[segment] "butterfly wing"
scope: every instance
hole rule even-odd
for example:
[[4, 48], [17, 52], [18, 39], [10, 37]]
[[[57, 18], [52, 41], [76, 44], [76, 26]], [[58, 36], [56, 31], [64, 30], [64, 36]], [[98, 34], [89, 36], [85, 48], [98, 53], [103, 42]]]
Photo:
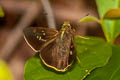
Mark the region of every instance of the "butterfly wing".
[[59, 31], [51, 29], [40, 27], [27, 27], [29, 28], [25, 28], [24, 31], [24, 37], [29, 46], [36, 52], [38, 52], [42, 47], [43, 49], [43, 45], [44, 47], [48, 42], [52, 42], [56, 36], [57, 36], [58, 32]]
[[71, 65], [76, 57], [76, 52], [77, 54], [75, 45], [72, 41], [70, 48], [70, 52], [68, 53], [70, 53], [69, 57], [68, 61], [69, 59], [68, 64]]
[[[67, 52], [71, 55], [65, 57], [68, 57], [68, 62], [65, 63], [68, 65], [59, 65], [59, 61], [61, 60], [58, 60], [60, 56], [56, 54], [59, 54], [60, 50], [59, 52], [58, 46], [55, 41], [55, 40], [49, 44], [43, 49], [42, 49], [40, 53], [40, 57], [45, 65], [54, 69], [58, 71], [62, 71], [62, 72], [66, 71], [67, 68], [72, 64], [76, 57], [76, 49], [74, 43], [71, 43], [70, 50]], [[71, 53], [72, 51], [72, 55]]]

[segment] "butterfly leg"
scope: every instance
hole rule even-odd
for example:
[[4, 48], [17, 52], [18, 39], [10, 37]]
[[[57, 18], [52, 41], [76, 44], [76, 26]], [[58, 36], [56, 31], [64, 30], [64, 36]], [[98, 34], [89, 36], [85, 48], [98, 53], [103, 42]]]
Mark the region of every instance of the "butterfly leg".
[[76, 57], [77, 59], [80, 64], [80, 59], [77, 55]]
[[85, 39], [89, 39], [89, 38], [78, 35], [75, 36]]

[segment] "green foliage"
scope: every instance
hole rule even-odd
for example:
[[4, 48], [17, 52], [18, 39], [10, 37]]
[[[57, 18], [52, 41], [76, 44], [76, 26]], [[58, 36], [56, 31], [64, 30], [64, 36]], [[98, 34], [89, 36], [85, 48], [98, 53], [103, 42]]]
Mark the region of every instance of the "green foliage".
[[105, 18], [104, 17], [104, 16], [108, 10], [115, 8], [117, 8], [118, 2], [120, 0], [96, 0], [98, 11], [99, 14], [101, 19]]
[[120, 22], [120, 18], [119, 20], [120, 16], [120, 8], [119, 10], [120, 6], [120, 0], [96, 0], [97, 5], [99, 14], [100, 16], [100, 20], [94, 17], [88, 16], [82, 19], [80, 22], [81, 22], [96, 21], [97, 23], [98, 21], [99, 25], [100, 23], [102, 28], [107, 41], [108, 42], [112, 44], [112, 42], [113, 44], [115, 39], [120, 33], [120, 26], [119, 28]]
[[[98, 12], [100, 16], [100, 23], [102, 27], [104, 33], [106, 37], [107, 43], [108, 41], [111, 45], [113, 43], [115, 39], [120, 33], [120, 8], [119, 10], [120, 6], [120, 0], [96, 0], [98, 11]], [[110, 45], [112, 46], [111, 51], [112, 49], [112, 55], [108, 63], [104, 66], [96, 69], [92, 71], [90, 75], [86, 78], [84, 79], [87, 80], [120, 80], [120, 75], [119, 77], [120, 71], [120, 67], [119, 63], [120, 61], [120, 57], [119, 59], [120, 55], [119, 53], [120, 51], [120, 46], [116, 46]], [[80, 22], [82, 22], [87, 21], [85, 22], [90, 21], [95, 21], [99, 23], [97, 19], [89, 18], [89, 20], [86, 19], [88, 18], [84, 18], [83, 21]], [[105, 48], [104, 48], [105, 50], [107, 49]]]
[[[25, 80], [81, 80], [85, 78], [88, 74], [90, 74], [91, 71], [97, 67], [100, 67], [106, 65], [111, 55], [111, 46], [104, 41], [103, 39], [97, 38], [92, 38], [92, 37], [85, 39], [78, 37], [76, 37], [75, 40], [75, 42], [77, 46], [77, 54], [80, 60], [80, 63], [76, 60], [72, 66], [64, 73], [60, 72], [57, 72], [45, 66], [44, 66], [39, 57], [40, 56], [35, 56], [29, 59], [26, 64], [25, 71]], [[107, 50], [104, 50], [105, 49]]]
[[13, 80], [13, 78], [10, 72], [10, 70], [9, 70], [7, 65], [4, 61], [0, 60], [0, 80]]
[[115, 39], [120, 33], [120, 25], [119, 27], [120, 23], [120, 20], [119, 19], [115, 20], [105, 19], [104, 20], [102, 24], [102, 27], [104, 32], [106, 36], [107, 41], [111, 43], [113, 43]]
[[[100, 20], [94, 17], [86, 17], [81, 20], [80, 20], [80, 22], [88, 22], [88, 21], [95, 21], [98, 22], [99, 24], [101, 24], [102, 28], [105, 35], [106, 36], [107, 42], [110, 42], [112, 44], [117, 36], [120, 34], [120, 26], [119, 25], [120, 25], [120, 19], [102, 19]], [[109, 17], [111, 17], [111, 15]], [[117, 18], [119, 18], [119, 16]], [[116, 16], [115, 16], [116, 17]], [[108, 18], [108, 17], [107, 18]], [[114, 18], [114, 17], [113, 18]]]
[[4, 15], [4, 13], [1, 7], [0, 8], [0, 17], [3, 17]]
[[113, 46], [112, 49], [112, 56], [110, 60], [110, 61], [107, 63], [108, 64], [103, 67], [99, 68], [92, 72], [90, 76], [89, 76], [84, 80], [120, 80], [120, 75], [119, 77], [120, 73], [120, 62], [119, 64], [120, 60], [120, 46]]
[[[120, 29], [119, 24], [120, 26], [120, 20], [112, 19], [114, 20], [108, 19], [103, 18], [105, 17], [107, 12], [112, 9], [116, 8], [120, 8], [120, 0], [96, 0], [97, 5], [99, 14], [100, 16], [101, 21], [102, 19], [102, 23], [101, 24], [106, 37], [107, 41], [111, 43], [113, 43], [115, 39], [120, 33]], [[116, 11], [117, 14], [119, 12], [117, 11]], [[117, 17], [115, 15], [113, 16]], [[115, 14], [115, 11], [114, 13]]]

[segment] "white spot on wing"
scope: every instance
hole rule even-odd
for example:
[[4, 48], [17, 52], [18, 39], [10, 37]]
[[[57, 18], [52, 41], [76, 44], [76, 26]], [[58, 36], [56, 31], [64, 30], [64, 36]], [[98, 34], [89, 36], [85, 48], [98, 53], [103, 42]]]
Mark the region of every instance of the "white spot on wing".
[[44, 36], [47, 34], [43, 33]]
[[72, 51], [70, 51], [70, 55], [72, 55]]
[[41, 36], [40, 35], [39, 40], [41, 40]]
[[39, 36], [37, 36], [37, 39], [39, 39]]

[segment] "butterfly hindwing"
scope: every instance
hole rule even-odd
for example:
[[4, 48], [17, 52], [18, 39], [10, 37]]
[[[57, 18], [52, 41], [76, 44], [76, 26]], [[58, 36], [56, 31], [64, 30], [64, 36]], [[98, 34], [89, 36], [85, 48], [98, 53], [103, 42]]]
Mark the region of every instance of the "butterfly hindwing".
[[58, 52], [62, 52], [57, 48], [60, 46], [57, 45], [58, 43], [57, 44], [55, 40], [49, 44], [44, 48], [41, 50], [40, 55], [41, 58], [44, 64], [49, 67], [53, 68], [58, 71], [62, 71], [62, 72], [66, 71], [66, 70], [73, 62], [76, 57], [76, 51], [74, 43], [71, 42], [71, 44], [69, 48], [69, 51], [65, 53], [69, 53], [69, 56], [65, 56], [68, 57], [68, 62], [66, 62], [66, 65], [59, 65], [59, 62], [62, 60], [58, 59], [61, 57], [58, 55], [56, 55], [60, 53]]
[[57, 36], [58, 32], [57, 30], [51, 29], [40, 27], [27, 27], [29, 28], [25, 28], [24, 31], [24, 37], [29, 46], [35, 51], [38, 52], [45, 44], [46, 43], [53, 39]]

